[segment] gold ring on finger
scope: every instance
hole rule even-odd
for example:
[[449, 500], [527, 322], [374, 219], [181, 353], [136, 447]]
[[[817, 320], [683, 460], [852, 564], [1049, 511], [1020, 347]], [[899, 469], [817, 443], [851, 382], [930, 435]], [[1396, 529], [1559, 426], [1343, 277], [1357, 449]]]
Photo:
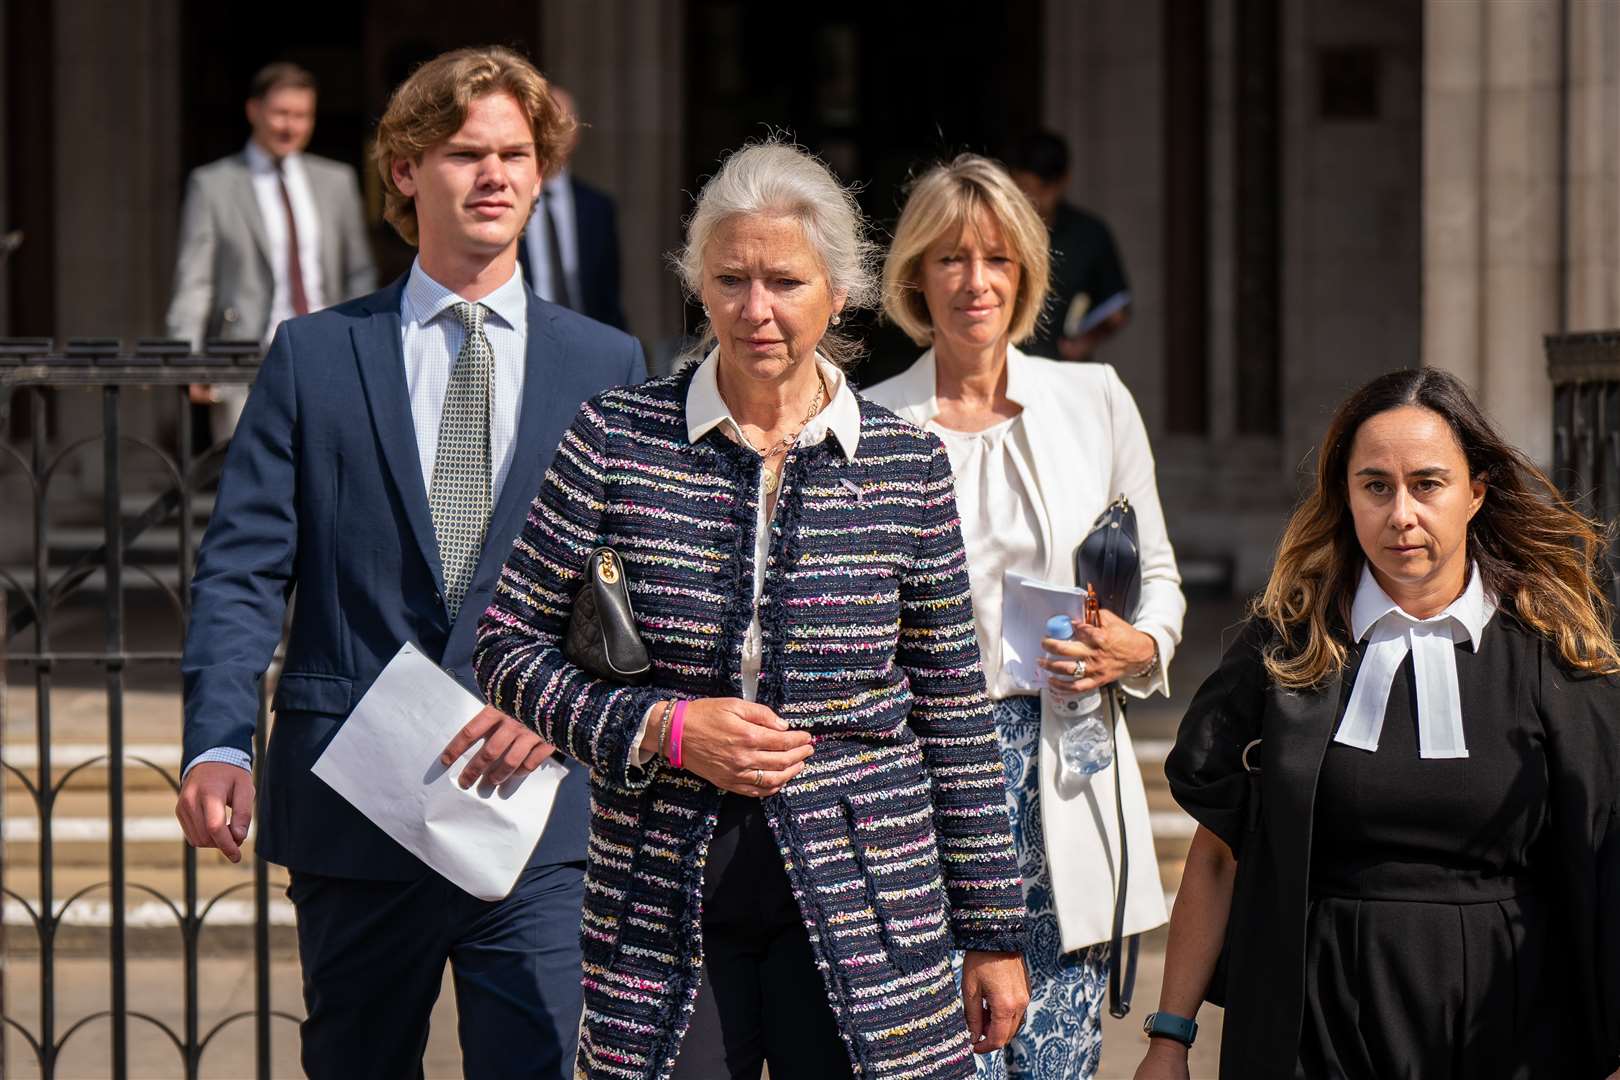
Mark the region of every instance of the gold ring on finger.
[[763, 790], [764, 785], [763, 778], [763, 772], [761, 768], [756, 768], [755, 773], [755, 781], [754, 781], [756, 788]]

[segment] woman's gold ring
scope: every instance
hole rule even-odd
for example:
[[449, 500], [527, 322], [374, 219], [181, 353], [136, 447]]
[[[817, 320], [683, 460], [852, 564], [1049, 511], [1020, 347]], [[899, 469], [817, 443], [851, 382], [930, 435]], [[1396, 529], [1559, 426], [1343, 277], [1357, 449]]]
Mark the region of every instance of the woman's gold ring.
[[763, 774], [762, 769], [756, 768], [755, 773], [755, 779], [754, 783], [756, 787], [762, 790], [764, 786], [763, 781]]

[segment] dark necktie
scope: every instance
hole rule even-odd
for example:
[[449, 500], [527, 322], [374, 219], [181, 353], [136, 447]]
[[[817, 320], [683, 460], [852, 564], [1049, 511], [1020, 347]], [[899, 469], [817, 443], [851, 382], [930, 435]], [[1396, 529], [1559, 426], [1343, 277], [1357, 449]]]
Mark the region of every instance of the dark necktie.
[[278, 186], [286, 216], [287, 228], [287, 280], [292, 309], [296, 315], [305, 315], [310, 310], [302, 274], [297, 224], [284, 173], [284, 161], [277, 161], [276, 166]]
[[493, 504], [490, 438], [490, 413], [494, 376], [494, 353], [483, 328], [487, 310], [483, 305], [460, 302], [452, 308], [465, 329], [465, 337], [454, 363], [443, 404], [429, 494], [430, 510], [444, 574], [444, 600], [452, 621], [456, 618], [477, 566]]
[[574, 308], [569, 289], [563, 261], [560, 238], [558, 230], [558, 219], [554, 202], [554, 191], [549, 188], [542, 188], [547, 222], [547, 241], [548, 257], [554, 302], [566, 307]]

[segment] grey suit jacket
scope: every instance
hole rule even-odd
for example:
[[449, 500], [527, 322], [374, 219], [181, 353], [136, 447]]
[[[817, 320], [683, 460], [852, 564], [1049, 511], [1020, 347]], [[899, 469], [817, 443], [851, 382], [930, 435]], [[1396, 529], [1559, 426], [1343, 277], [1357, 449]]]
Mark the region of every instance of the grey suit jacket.
[[[274, 286], [265, 227], [254, 190], [245, 153], [238, 153], [195, 169], [189, 178], [183, 210], [173, 297], [166, 318], [167, 335], [199, 345], [206, 337], [258, 341], [266, 340]], [[306, 153], [303, 163], [319, 217], [322, 278], [328, 305], [375, 291], [376, 271], [365, 229], [363, 209], [355, 171], [345, 164]]]

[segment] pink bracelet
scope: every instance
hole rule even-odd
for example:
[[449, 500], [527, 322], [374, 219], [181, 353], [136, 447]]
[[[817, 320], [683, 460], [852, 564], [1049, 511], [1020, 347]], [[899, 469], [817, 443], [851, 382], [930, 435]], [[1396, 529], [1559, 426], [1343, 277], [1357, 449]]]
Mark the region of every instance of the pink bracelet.
[[683, 699], [676, 702], [671, 723], [670, 736], [670, 751], [669, 762], [673, 766], [679, 769], [682, 765], [682, 738], [684, 726], [684, 715], [688, 701]]

